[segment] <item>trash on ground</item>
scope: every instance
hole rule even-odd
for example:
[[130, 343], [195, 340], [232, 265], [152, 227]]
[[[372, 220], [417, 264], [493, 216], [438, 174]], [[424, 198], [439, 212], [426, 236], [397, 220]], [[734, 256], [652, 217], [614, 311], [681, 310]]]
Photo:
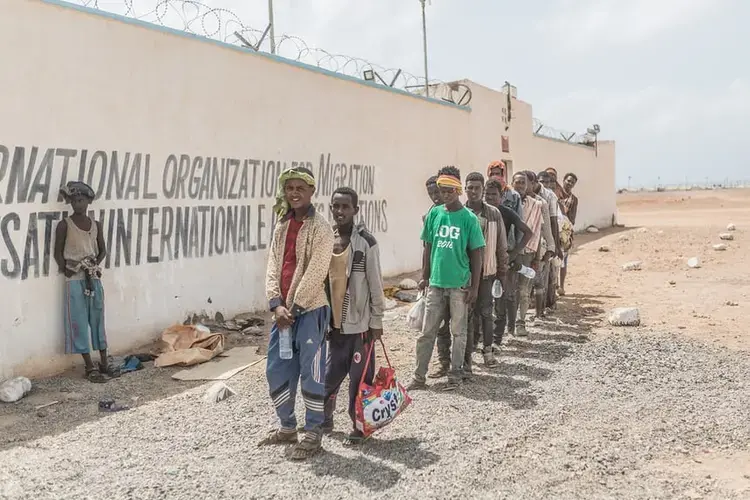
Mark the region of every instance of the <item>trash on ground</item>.
[[716, 251], [723, 251], [727, 250], [728, 246], [726, 244], [722, 243], [718, 244], [713, 245], [713, 249]]
[[262, 327], [258, 326], [250, 326], [242, 330], [242, 334], [244, 335], [261, 336], [264, 334], [264, 330]]
[[734, 240], [734, 235], [730, 233], [721, 233], [719, 236], [721, 240], [730, 241]]
[[391, 286], [393, 287], [388, 287], [384, 288], [384, 295], [388, 298], [393, 298], [397, 292], [398, 293], [400, 290], [400, 288], [396, 286]]
[[640, 261], [633, 261], [627, 263], [622, 266], [623, 271], [637, 271], [642, 270], [642, 262]]
[[735, 231], [736, 229], [736, 228], [735, 224], [731, 223], [730, 222], [727, 226], [726, 230], [729, 231]]
[[204, 395], [204, 400], [209, 403], [217, 403], [232, 396], [237, 393], [223, 382], [217, 382], [207, 389]]
[[732, 301], [728, 301], [727, 300], [726, 305], [732, 307], [736, 307], [740, 305], [736, 302]]
[[174, 325], [164, 330], [161, 337], [162, 343], [162, 353], [155, 361], [154, 366], [163, 367], [176, 365], [183, 366], [189, 366], [202, 363], [213, 358], [224, 350], [225, 337], [220, 333], [213, 333], [203, 325]]
[[257, 354], [257, 346], [248, 346], [246, 347], [237, 347], [230, 349], [225, 352], [216, 360], [198, 365], [186, 370], [182, 370], [172, 375], [172, 379], [184, 381], [217, 380], [227, 380], [244, 370], [262, 360], [264, 356]]
[[407, 278], [401, 281], [398, 286], [401, 290], [416, 290], [418, 286], [418, 284], [415, 280]]
[[98, 408], [100, 412], [105, 412], [112, 413], [131, 409], [127, 406], [118, 404], [114, 399], [108, 398], [102, 398], [98, 404]]
[[689, 259], [688, 259], [687, 263], [688, 267], [693, 268], [699, 268], [702, 266], [698, 257], [693, 257]]
[[52, 402], [41, 405], [35, 407], [35, 410], [41, 410], [48, 407], [55, 405], [60, 403], [60, 401], [52, 401]]
[[599, 231], [599, 229], [595, 226], [590, 226], [586, 228], [586, 231], [589, 233], [598, 233]]
[[599, 252], [609, 252], [610, 250], [609, 246], [605, 245], [603, 245], [599, 247]]
[[32, 382], [27, 377], [17, 377], [0, 384], [0, 401], [8, 403], [12, 403], [20, 400], [32, 390]]
[[143, 365], [141, 360], [138, 355], [127, 355], [123, 361], [119, 369], [121, 373], [128, 373], [136, 371], [143, 369]]
[[640, 325], [640, 317], [638, 308], [628, 307], [624, 308], [617, 308], [612, 310], [609, 315], [608, 320], [609, 323], [614, 326], [636, 326]]

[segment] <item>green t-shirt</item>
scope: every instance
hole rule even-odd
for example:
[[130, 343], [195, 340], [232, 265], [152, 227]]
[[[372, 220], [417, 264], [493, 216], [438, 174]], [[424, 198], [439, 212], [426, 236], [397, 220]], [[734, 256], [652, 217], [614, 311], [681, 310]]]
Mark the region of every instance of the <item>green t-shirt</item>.
[[430, 286], [441, 288], [460, 288], [470, 284], [471, 274], [469, 252], [485, 246], [485, 240], [477, 216], [470, 210], [463, 206], [459, 211], [449, 212], [444, 206], [435, 206], [428, 214], [424, 223], [421, 238], [424, 242], [431, 244], [431, 263]]

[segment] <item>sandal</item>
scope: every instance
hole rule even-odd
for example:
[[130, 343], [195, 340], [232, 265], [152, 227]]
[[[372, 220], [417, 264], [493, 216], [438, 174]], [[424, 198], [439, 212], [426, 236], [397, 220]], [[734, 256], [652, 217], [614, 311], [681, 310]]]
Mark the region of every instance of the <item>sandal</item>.
[[361, 431], [357, 430], [353, 430], [345, 439], [343, 443], [344, 446], [351, 446], [360, 445], [369, 439], [369, 436], [365, 436]]
[[310, 458], [319, 452], [322, 448], [322, 442], [321, 435], [313, 432], [307, 432], [302, 440], [293, 447], [289, 455], [290, 460], [301, 461]]
[[85, 377], [89, 382], [94, 383], [105, 383], [107, 380], [98, 369], [94, 368], [89, 368], [91, 369], [86, 369], [85, 373]]
[[258, 447], [277, 445], [298, 444], [298, 434], [296, 430], [292, 431], [283, 429], [277, 429], [268, 433], [266, 437], [257, 444]]
[[119, 378], [121, 375], [121, 370], [117, 367], [112, 366], [111, 364], [107, 364], [107, 366], [103, 366], [100, 361], [98, 364], [98, 369], [100, 373], [105, 374], [111, 378]]

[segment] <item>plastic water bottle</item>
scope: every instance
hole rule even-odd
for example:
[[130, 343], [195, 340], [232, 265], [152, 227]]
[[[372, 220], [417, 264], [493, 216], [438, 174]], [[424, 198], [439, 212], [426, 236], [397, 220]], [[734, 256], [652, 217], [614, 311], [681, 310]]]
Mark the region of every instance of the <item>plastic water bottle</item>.
[[535, 278], [536, 274], [536, 272], [532, 268], [525, 266], [522, 265], [520, 270], [518, 272], [525, 277], [530, 280]]
[[500, 280], [495, 280], [492, 287], [492, 294], [493, 298], [498, 299], [502, 297], [503, 293], [503, 289], [502, 284]]
[[292, 359], [293, 355], [292, 342], [292, 335], [291, 328], [287, 327], [279, 331], [279, 344], [280, 358], [285, 360]]

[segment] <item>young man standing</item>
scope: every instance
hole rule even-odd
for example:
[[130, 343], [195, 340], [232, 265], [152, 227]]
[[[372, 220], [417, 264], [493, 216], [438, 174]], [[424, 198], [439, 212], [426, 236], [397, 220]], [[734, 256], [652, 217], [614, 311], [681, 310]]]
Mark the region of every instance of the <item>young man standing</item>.
[[[60, 190], [64, 198], [71, 206], [74, 212], [71, 216], [64, 219], [57, 225], [54, 255], [60, 273], [64, 274], [66, 279], [64, 305], [65, 354], [81, 354], [85, 364], [85, 375], [89, 381], [97, 383], [105, 382], [104, 374], [109, 374], [104, 314], [104, 293], [101, 281], [101, 270], [99, 266], [106, 256], [106, 249], [101, 224], [87, 215], [87, 209], [95, 197], [94, 189], [82, 182], [72, 181]], [[100, 352], [100, 365], [95, 367], [90, 354], [92, 348]]]
[[353, 427], [344, 444], [356, 444], [363, 441], [364, 435], [356, 427], [355, 402], [369, 351], [370, 356], [368, 370], [364, 380], [371, 385], [375, 367], [375, 352], [371, 344], [382, 337], [385, 302], [378, 244], [373, 235], [365, 229], [363, 224], [354, 225], [354, 218], [359, 212], [358, 195], [352, 188], [340, 187], [334, 191], [330, 207], [334, 222], [334, 245], [328, 280], [328, 290], [332, 309], [331, 330], [329, 337], [329, 359], [325, 384], [326, 392], [324, 432], [333, 432], [333, 417], [338, 391], [344, 379], [349, 375], [349, 391], [348, 408]]
[[480, 338], [480, 329], [482, 333], [484, 364], [489, 367], [497, 364], [492, 350], [493, 334], [493, 303], [492, 288], [495, 280], [499, 280], [505, 285], [508, 268], [508, 245], [506, 231], [506, 225], [499, 210], [483, 201], [484, 189], [484, 177], [479, 172], [474, 172], [467, 175], [465, 188], [467, 197], [467, 206], [478, 218], [485, 241], [485, 248], [483, 253], [482, 274], [477, 301], [470, 311], [466, 354], [464, 362], [464, 371], [471, 374], [472, 353], [476, 348]]
[[468, 307], [476, 301], [481, 280], [482, 254], [485, 243], [477, 217], [460, 202], [462, 190], [460, 171], [455, 167], [445, 167], [440, 170], [437, 182], [444, 204], [433, 208], [426, 218], [421, 237], [424, 243], [421, 289], [427, 288], [425, 322], [416, 346], [417, 364], [410, 389], [420, 389], [425, 387], [428, 367], [446, 304], [450, 305], [452, 342], [451, 369], [448, 378], [448, 389], [453, 389], [460, 384], [463, 374], [463, 364], [466, 346]]
[[[539, 248], [547, 248], [542, 246], [543, 233], [546, 245], [554, 245], [549, 227], [549, 222], [547, 214], [547, 230], [543, 231], [544, 212], [548, 214], [544, 201], [535, 197], [533, 193], [536, 176], [531, 172], [517, 172], [513, 178], [513, 187], [522, 196], [524, 215], [524, 223], [532, 230], [533, 236], [522, 250], [520, 259], [523, 266], [534, 268], [537, 272], [537, 276], [534, 281], [524, 276], [519, 276], [519, 310], [516, 322], [516, 335], [523, 337], [528, 335], [526, 328], [526, 314], [528, 310], [533, 283], [539, 280], [541, 272], [540, 263], [542, 259]], [[548, 257], [545, 250], [544, 257]]]
[[[502, 216], [508, 238], [509, 258], [509, 271], [504, 284], [504, 292], [501, 298], [495, 300], [495, 323], [493, 341], [498, 348], [501, 344], [507, 323], [508, 333], [514, 336], [518, 305], [517, 300], [519, 275], [517, 271], [521, 268], [521, 253], [533, 236], [533, 232], [523, 221], [516, 212], [503, 205], [501, 200], [502, 186], [499, 179], [493, 178], [488, 180], [485, 186], [485, 202], [498, 209]], [[512, 238], [513, 233], [521, 233], [521, 238]]]
[[[446, 376], [450, 370], [450, 363], [451, 359], [450, 352], [451, 337], [450, 330], [450, 306], [446, 304], [442, 323], [437, 335], [438, 359], [438, 369], [428, 376], [431, 378], [441, 378]], [[427, 193], [433, 204], [430, 210], [436, 206], [442, 205], [443, 203], [437, 183], [438, 175], [430, 177], [426, 182]], [[423, 225], [427, 215], [426, 213], [422, 218]]]
[[[556, 256], [562, 261], [563, 256], [560, 241], [560, 226], [562, 226], [563, 218], [562, 212], [559, 205], [559, 200], [554, 191], [556, 184], [554, 177], [547, 171], [543, 171], [538, 174], [539, 195], [547, 202], [550, 214], [551, 229], [556, 249]], [[556, 303], [556, 292], [559, 279], [559, 272], [560, 268], [557, 260], [553, 258], [549, 263], [549, 276], [546, 286], [545, 305], [553, 310]]]
[[[315, 191], [315, 178], [310, 170], [298, 167], [281, 172], [278, 183], [277, 201], [273, 209], [280, 219], [275, 227], [269, 254], [266, 278], [266, 289], [270, 310], [274, 312], [275, 320], [270, 334], [266, 372], [271, 398], [280, 421], [280, 427], [269, 434], [258, 446], [295, 443], [290, 458], [303, 461], [320, 450], [324, 417], [325, 389], [324, 385], [327, 353], [325, 337], [329, 327], [330, 310], [325, 288], [332, 256], [334, 238], [332, 229], [325, 217], [315, 211], [311, 199]], [[299, 379], [306, 409], [305, 436], [300, 442], [297, 438], [297, 423], [294, 408]], [[280, 336], [290, 334], [293, 350], [291, 359], [281, 359]]]
[[530, 188], [526, 190], [529, 196], [535, 196], [537, 200], [542, 203], [542, 236], [538, 250], [537, 258], [538, 262], [538, 267], [536, 276], [532, 286], [534, 290], [536, 318], [545, 318], [545, 305], [551, 265], [551, 259], [555, 255], [556, 249], [554, 236], [552, 232], [552, 221], [548, 201], [540, 194], [543, 188], [539, 182], [536, 174], [529, 171], [527, 177]]
[[[578, 181], [577, 175], [568, 172], [564, 177], [562, 189], [563, 195], [560, 199], [560, 204], [563, 215], [567, 218], [571, 225], [571, 240], [570, 245], [572, 241], [573, 234], [572, 230], [576, 221], [578, 205], [578, 198], [572, 193]], [[567, 274], [568, 260], [568, 251], [564, 251], [560, 272], [559, 295], [565, 296], [565, 279]]]
[[519, 217], [523, 217], [521, 197], [519, 193], [507, 184], [507, 173], [505, 163], [501, 161], [494, 161], [488, 166], [487, 173], [488, 178], [492, 179], [496, 179], [500, 182], [501, 188], [501, 200], [503, 205], [517, 213]]

